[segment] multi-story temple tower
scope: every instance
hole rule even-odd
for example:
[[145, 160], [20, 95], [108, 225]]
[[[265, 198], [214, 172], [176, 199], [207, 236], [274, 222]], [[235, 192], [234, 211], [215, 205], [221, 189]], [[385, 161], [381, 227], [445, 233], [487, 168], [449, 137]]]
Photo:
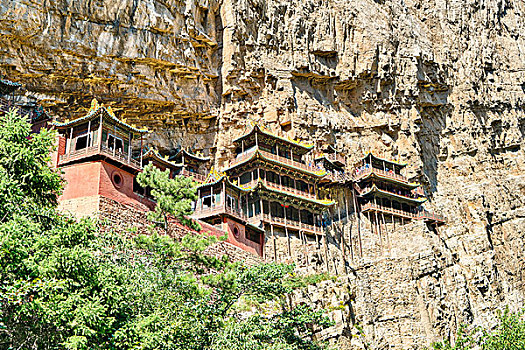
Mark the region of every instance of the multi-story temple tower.
[[385, 159], [378, 157], [369, 152], [358, 164], [355, 171], [354, 186], [360, 207], [360, 211], [366, 215], [371, 222], [385, 222], [387, 217], [389, 221], [394, 222], [397, 218], [402, 223], [408, 220], [417, 219], [424, 219], [438, 224], [443, 222], [442, 218], [436, 215], [430, 215], [424, 211], [421, 205], [427, 200], [424, 195], [419, 183], [410, 182], [403, 172], [407, 164]]
[[[236, 155], [223, 170], [220, 180], [202, 185], [199, 189], [199, 198], [195, 213], [197, 217], [212, 223], [216, 218], [225, 214], [236, 217], [266, 232], [266, 247], [273, 237], [280, 236], [290, 239], [291, 235], [304, 239], [308, 236], [313, 240], [319, 241], [320, 236], [324, 235], [323, 215], [335, 202], [318, 196], [318, 187], [321, 180], [326, 175], [326, 171], [316, 166], [309, 154], [313, 146], [294, 141], [274, 135], [256, 125], [249, 132], [233, 141], [236, 148]], [[288, 250], [292, 249], [289, 243]]]

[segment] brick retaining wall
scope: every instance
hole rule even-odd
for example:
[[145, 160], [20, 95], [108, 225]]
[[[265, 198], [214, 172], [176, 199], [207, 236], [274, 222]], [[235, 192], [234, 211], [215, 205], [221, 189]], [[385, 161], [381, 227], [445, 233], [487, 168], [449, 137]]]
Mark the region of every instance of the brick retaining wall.
[[[163, 235], [164, 230], [154, 227], [147, 217], [147, 212], [130, 205], [124, 205], [105, 197], [100, 196], [99, 203], [98, 219], [109, 224], [107, 227], [115, 230], [118, 232], [130, 232], [135, 235], [142, 234], [151, 234], [153, 229]], [[212, 256], [221, 257], [226, 255], [234, 262], [242, 261], [245, 265], [249, 266], [264, 262], [261, 258], [245, 251], [227, 242], [219, 242], [207, 248], [204, 253]], [[171, 218], [168, 225], [170, 234], [174, 237], [181, 237], [190, 233], [196, 233], [193, 230], [178, 223], [175, 219]], [[198, 221], [202, 228], [201, 233], [205, 233], [219, 237], [225, 235], [224, 231], [201, 221]]]

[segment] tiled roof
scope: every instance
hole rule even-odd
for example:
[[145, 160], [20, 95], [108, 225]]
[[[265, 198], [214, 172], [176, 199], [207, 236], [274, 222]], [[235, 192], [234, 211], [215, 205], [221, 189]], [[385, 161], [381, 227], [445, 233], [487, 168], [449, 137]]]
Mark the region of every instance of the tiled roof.
[[121, 127], [130, 130], [136, 134], [143, 134], [149, 131], [146, 129], [139, 129], [122, 121], [117, 118], [110, 107], [106, 107], [97, 103], [99, 102], [94, 99], [92, 102], [91, 107], [88, 113], [83, 117], [61, 123], [57, 122], [51, 123], [59, 128], [68, 127], [80, 124], [87, 121], [95, 119], [100, 116], [100, 113], [104, 113], [104, 116], [114, 122]]
[[315, 146], [312, 144], [307, 144], [299, 141], [293, 140], [273, 134], [267, 130], [263, 127], [259, 126], [258, 124], [254, 124], [251, 130], [245, 134], [233, 140], [234, 143], [239, 141], [247, 137], [251, 134], [255, 132], [259, 132], [267, 136], [278, 139], [285, 142], [295, 146], [297, 146], [304, 149], [305, 150], [310, 150]]

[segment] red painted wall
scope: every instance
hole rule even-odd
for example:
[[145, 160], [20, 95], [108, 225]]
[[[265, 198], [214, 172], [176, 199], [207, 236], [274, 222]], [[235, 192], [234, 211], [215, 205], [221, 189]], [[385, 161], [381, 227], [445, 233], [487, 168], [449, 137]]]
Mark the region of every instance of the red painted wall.
[[101, 166], [101, 162], [88, 162], [65, 166], [60, 168], [63, 173], [63, 178], [67, 181], [63, 193], [58, 200], [66, 200], [91, 196], [99, 194], [99, 185]]
[[[261, 237], [261, 244], [260, 244], [248, 239], [246, 236], [246, 232], [247, 228], [242, 224], [230, 218], [226, 217], [223, 220], [223, 229], [227, 232], [228, 236], [227, 242], [228, 242], [244, 250], [263, 257], [263, 240]], [[236, 227], [238, 231], [237, 237], [234, 233]]]
[[[114, 200], [122, 204], [129, 205], [133, 205], [146, 210], [153, 208], [154, 204], [148, 200], [141, 198], [133, 192], [133, 181], [134, 175], [113, 165], [101, 161], [99, 194], [106, 197]], [[121, 182], [119, 183], [115, 182], [117, 176], [121, 178]]]
[[56, 140], [55, 141], [56, 150], [51, 153], [51, 166], [55, 168], [59, 167], [58, 166], [59, 155], [61, 155], [65, 154], [66, 140], [63, 136], [58, 136]]
[[[126, 171], [109, 164], [102, 161], [92, 161], [68, 165], [60, 168], [63, 173], [63, 177], [66, 181], [64, 191], [58, 200], [66, 200], [92, 196], [95, 195], [101, 195], [114, 200], [122, 204], [132, 205], [143, 210], [154, 209], [154, 203], [133, 193], [133, 175]], [[114, 175], [120, 176], [121, 180], [120, 184], [113, 183]]]

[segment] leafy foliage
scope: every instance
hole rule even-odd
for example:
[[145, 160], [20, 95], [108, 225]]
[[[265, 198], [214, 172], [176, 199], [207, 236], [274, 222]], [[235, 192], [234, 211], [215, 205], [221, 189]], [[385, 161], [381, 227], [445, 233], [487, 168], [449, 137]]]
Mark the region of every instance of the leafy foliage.
[[169, 170], [162, 171], [150, 163], [143, 170], [137, 177], [137, 181], [142, 187], [151, 189], [151, 193], [156, 202], [155, 211], [151, 212], [150, 219], [158, 224], [161, 223], [167, 231], [168, 225], [167, 215], [171, 214], [184, 224], [196, 229], [201, 229], [191, 220], [186, 217], [192, 214], [192, 201], [197, 200], [195, 184], [192, 179], [182, 176], [177, 176], [171, 180]]
[[469, 330], [464, 326], [460, 327], [455, 344], [453, 345], [447, 340], [443, 342], [433, 344], [433, 349], [446, 350], [468, 350], [472, 349], [493, 350], [518, 350], [525, 349], [525, 321], [524, 316], [525, 312], [510, 312], [507, 307], [503, 312], [499, 312], [499, 321], [494, 330], [487, 330], [479, 327]]
[[[89, 220], [77, 221], [57, 213], [53, 207], [60, 189], [59, 176], [46, 167], [47, 158], [44, 151], [52, 145], [50, 133], [27, 138], [29, 129], [12, 113], [0, 126], [1, 163], [0, 182], [22, 202], [30, 204], [17, 207], [3, 191], [0, 211], [4, 216], [0, 226], [0, 349], [83, 349], [140, 350], [167, 349], [188, 350], [257, 349], [314, 350], [324, 348], [312, 339], [313, 331], [330, 325], [330, 321], [319, 312], [302, 305], [294, 307], [285, 303], [286, 295], [292, 291], [292, 267], [287, 265], [267, 264], [251, 267], [231, 263], [226, 259], [206, 257], [201, 252], [217, 238], [192, 233], [177, 241], [163, 235], [140, 236], [133, 238], [101, 228]], [[258, 312], [247, 314], [234, 307], [244, 297], [256, 298], [261, 304], [277, 305], [269, 315]]]
[[31, 135], [31, 126], [13, 110], [7, 114], [0, 114], [0, 201], [0, 223], [12, 216], [14, 212], [27, 211], [34, 211], [35, 207], [44, 208], [49, 208], [56, 205], [57, 197], [60, 193], [62, 181], [58, 172], [51, 170], [48, 165], [50, 161], [50, 152], [54, 145], [51, 131], [43, 130], [41, 134]]

